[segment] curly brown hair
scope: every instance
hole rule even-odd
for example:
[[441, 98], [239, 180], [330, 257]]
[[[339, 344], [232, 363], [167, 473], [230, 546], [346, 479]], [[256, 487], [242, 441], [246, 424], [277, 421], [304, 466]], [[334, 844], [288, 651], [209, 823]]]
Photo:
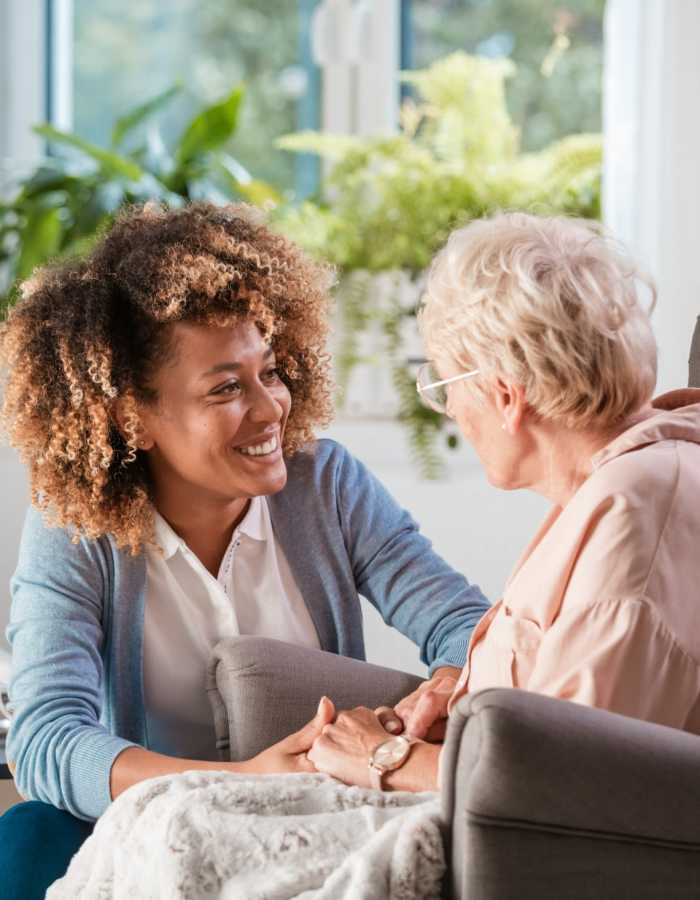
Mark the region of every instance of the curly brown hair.
[[[86, 258], [47, 266], [37, 271], [23, 286], [21, 298], [0, 326], [0, 363], [6, 371], [0, 422], [30, 471], [32, 501], [52, 524], [75, 529], [75, 539], [112, 534], [118, 546], [137, 554], [152, 537], [153, 512], [149, 474], [144, 453], [138, 449], [138, 403], [153, 403], [157, 398], [150, 384], [153, 374], [174, 352], [170, 325], [179, 322], [224, 325], [247, 319], [254, 322], [275, 351], [280, 375], [292, 395], [292, 405], [282, 448], [289, 457], [313, 439], [313, 427], [328, 424], [332, 415], [330, 360], [325, 348], [331, 271], [306, 257], [296, 245], [267, 228], [259, 211], [244, 204], [219, 207], [201, 202], [170, 211], [153, 203], [124, 210]], [[113, 410], [118, 397], [127, 421], [121, 434]]]

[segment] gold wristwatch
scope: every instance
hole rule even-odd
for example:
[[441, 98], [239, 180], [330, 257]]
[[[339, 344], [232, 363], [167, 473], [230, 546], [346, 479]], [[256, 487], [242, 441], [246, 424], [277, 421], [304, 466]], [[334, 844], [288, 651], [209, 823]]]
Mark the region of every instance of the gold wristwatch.
[[386, 773], [398, 769], [406, 762], [413, 746], [418, 740], [409, 736], [399, 735], [390, 738], [378, 744], [370, 755], [368, 764], [370, 776], [370, 785], [377, 790], [383, 790], [382, 779]]

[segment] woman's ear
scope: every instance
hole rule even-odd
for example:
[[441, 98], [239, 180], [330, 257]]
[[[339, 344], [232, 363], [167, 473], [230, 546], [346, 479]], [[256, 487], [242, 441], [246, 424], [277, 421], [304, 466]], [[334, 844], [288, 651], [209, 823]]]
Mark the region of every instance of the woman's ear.
[[127, 441], [135, 435], [138, 448], [145, 451], [151, 449], [154, 445], [153, 439], [143, 424], [138, 412], [138, 406], [133, 396], [125, 395], [118, 398], [114, 403], [111, 411], [113, 420], [123, 439]]
[[502, 427], [508, 434], [513, 435], [517, 434], [522, 425], [527, 406], [524, 387], [519, 384], [506, 383], [502, 378], [497, 378], [494, 388], [494, 399], [496, 408], [503, 421]]

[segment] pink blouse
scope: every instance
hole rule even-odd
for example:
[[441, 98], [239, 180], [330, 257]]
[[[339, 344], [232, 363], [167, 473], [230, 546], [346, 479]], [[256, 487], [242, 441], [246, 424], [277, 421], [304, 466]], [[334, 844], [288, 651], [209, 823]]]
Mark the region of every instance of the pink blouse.
[[493, 686], [518, 687], [700, 734], [700, 390], [681, 390], [657, 398], [653, 410], [592, 458], [593, 471], [565, 507], [554, 507], [515, 567], [502, 597], [481, 620], [472, 635], [467, 660], [450, 705], [462, 694]]

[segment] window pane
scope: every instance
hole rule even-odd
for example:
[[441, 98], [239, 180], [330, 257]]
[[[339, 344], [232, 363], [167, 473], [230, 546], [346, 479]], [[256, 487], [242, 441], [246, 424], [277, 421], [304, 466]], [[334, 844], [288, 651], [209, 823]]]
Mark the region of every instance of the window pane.
[[318, 126], [318, 73], [311, 64], [308, 43], [308, 20], [317, 0], [173, 0], [146, 0], [119, 4], [111, 0], [74, 0], [74, 125], [79, 135], [104, 146], [115, 118], [180, 80], [186, 90], [159, 116], [165, 141], [175, 140], [191, 116], [203, 105], [217, 101], [242, 80], [247, 87], [240, 125], [229, 150], [254, 176], [289, 188], [309, 177], [303, 161], [274, 148], [275, 137], [298, 129]]
[[484, 56], [509, 56], [517, 65], [517, 73], [508, 83], [508, 103], [513, 120], [521, 129], [523, 150], [537, 150], [565, 134], [601, 131], [601, 102], [604, 0], [405, 0], [404, 56], [406, 68], [421, 68], [458, 49]]

